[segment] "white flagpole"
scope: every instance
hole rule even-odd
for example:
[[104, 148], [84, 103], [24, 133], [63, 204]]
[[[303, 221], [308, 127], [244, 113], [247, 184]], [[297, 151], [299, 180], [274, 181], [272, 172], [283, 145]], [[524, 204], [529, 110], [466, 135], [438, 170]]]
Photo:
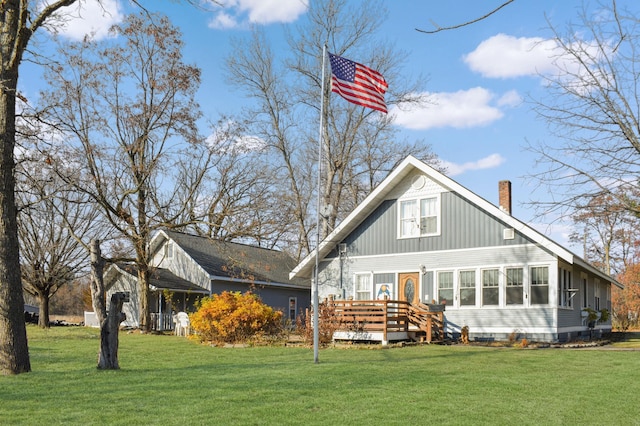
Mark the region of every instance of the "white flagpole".
[[323, 46], [322, 57], [321, 99], [320, 118], [318, 145], [317, 186], [317, 226], [316, 241], [315, 268], [313, 290], [313, 332], [314, 354], [314, 363], [319, 363], [319, 302], [318, 289], [319, 259], [320, 237], [320, 221], [321, 199], [322, 154], [323, 150], [324, 100], [325, 70], [326, 46]]

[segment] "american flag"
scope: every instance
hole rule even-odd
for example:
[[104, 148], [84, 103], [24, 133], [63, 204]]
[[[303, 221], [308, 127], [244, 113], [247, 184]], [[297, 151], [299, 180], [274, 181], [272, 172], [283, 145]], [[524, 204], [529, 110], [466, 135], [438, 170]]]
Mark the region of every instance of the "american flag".
[[380, 73], [365, 66], [339, 56], [329, 53], [330, 61], [332, 72], [332, 91], [338, 94], [348, 101], [352, 103], [387, 113], [387, 109], [384, 99], [384, 95], [388, 87], [384, 78]]

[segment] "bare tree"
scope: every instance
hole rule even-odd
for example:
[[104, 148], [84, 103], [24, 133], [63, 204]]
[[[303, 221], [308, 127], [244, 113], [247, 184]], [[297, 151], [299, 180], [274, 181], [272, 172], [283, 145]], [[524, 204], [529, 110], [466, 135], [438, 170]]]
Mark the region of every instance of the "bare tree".
[[[204, 179], [197, 192], [181, 201], [188, 207], [184, 211], [186, 217], [180, 220], [191, 223], [190, 228], [199, 235], [223, 241], [241, 240], [270, 248], [279, 245], [281, 237], [280, 226], [281, 214], [278, 204], [278, 196], [272, 183], [274, 178], [270, 173], [269, 169], [263, 166], [267, 162], [265, 145], [256, 138], [246, 137], [244, 125], [224, 116], [214, 127], [215, 131], [207, 140], [214, 154], [211, 160], [211, 171]], [[184, 172], [180, 178], [185, 188], [194, 187], [193, 166], [188, 161], [180, 167]]]
[[640, 123], [638, 113], [640, 109], [640, 50], [639, 17], [628, 11], [619, 11], [614, 0], [607, 6], [601, 5], [592, 15], [584, 8], [578, 25], [569, 25], [563, 33], [553, 28], [555, 36], [557, 74], [546, 76], [547, 96], [533, 100], [536, 113], [547, 122], [554, 139], [529, 145], [529, 149], [537, 156], [537, 169], [528, 177], [549, 190], [550, 199], [535, 201], [539, 214], [551, 214], [566, 218], [585, 209], [592, 209], [594, 200], [606, 200], [636, 215], [640, 214], [640, 204], [638, 198], [640, 166]]
[[19, 206], [19, 230], [23, 284], [25, 291], [37, 298], [39, 305], [39, 327], [49, 328], [49, 301], [61, 287], [73, 281], [86, 266], [89, 255], [86, 245], [82, 240], [88, 238], [89, 234], [98, 236], [100, 227], [95, 223], [98, 213], [94, 205], [90, 205], [82, 195], [60, 179], [49, 165], [52, 161], [50, 157], [42, 158], [35, 152], [31, 152], [32, 156], [28, 160], [23, 156], [19, 164], [17, 199]]
[[[200, 79], [200, 70], [182, 62], [180, 33], [166, 18], [146, 13], [138, 16], [128, 16], [123, 25], [113, 28], [118, 37], [101, 43], [88, 39], [81, 43], [65, 45], [61, 51], [59, 66], [49, 69], [46, 74], [53, 88], [42, 95], [46, 106], [43, 115], [70, 140], [65, 146], [50, 147], [66, 153], [65, 157], [77, 161], [84, 174], [80, 180], [70, 175], [67, 181], [98, 204], [103, 214], [122, 237], [127, 239], [133, 248], [138, 271], [139, 294], [141, 311], [140, 325], [143, 330], [150, 330], [149, 289], [149, 241], [154, 230], [163, 227], [180, 227], [188, 224], [176, 222], [187, 207], [180, 201], [194, 196], [209, 169], [212, 150], [197, 130], [197, 121], [200, 116], [199, 107], [194, 98]], [[188, 188], [181, 176], [185, 168], [190, 169], [192, 179]]]
[[424, 102], [419, 95], [421, 82], [408, 83], [398, 72], [405, 54], [373, 38], [384, 17], [384, 8], [380, 2], [368, 2], [349, 8], [344, 0], [329, 0], [310, 3], [307, 23], [289, 33], [290, 56], [276, 59], [264, 34], [256, 29], [249, 40], [235, 40], [234, 54], [227, 59], [227, 69], [231, 81], [243, 89], [247, 95], [258, 102], [244, 110], [248, 120], [254, 124], [249, 130], [268, 144], [272, 154], [273, 174], [282, 185], [281, 203], [284, 221], [295, 225], [288, 234], [298, 237], [290, 244], [297, 248], [298, 258], [310, 252], [314, 234], [315, 223], [316, 167], [318, 155], [318, 129], [321, 93], [324, 89], [326, 106], [323, 154], [322, 199], [324, 207], [322, 235], [326, 235], [402, 158], [411, 153], [428, 160], [435, 160], [430, 148], [421, 143], [394, 142], [397, 133], [392, 124], [392, 118], [329, 96], [329, 86], [321, 87], [323, 45], [332, 52], [365, 63], [383, 74], [390, 87], [386, 101], [389, 105]]
[[[624, 205], [619, 204], [614, 197], [607, 195], [605, 196], [596, 196], [592, 201], [573, 216], [573, 225], [579, 230], [571, 234], [570, 240], [575, 243], [582, 244], [584, 248], [584, 258], [607, 274], [613, 273], [618, 274], [623, 273], [638, 257], [638, 242], [637, 237], [639, 224], [636, 216], [630, 213]], [[633, 189], [621, 188], [617, 191], [632, 193]]]

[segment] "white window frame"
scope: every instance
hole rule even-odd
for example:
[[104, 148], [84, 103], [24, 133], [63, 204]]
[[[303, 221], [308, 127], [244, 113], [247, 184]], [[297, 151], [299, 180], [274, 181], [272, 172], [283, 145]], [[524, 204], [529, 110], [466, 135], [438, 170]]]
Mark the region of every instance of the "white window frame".
[[583, 294], [581, 296], [581, 301], [582, 307], [583, 309], [588, 307], [589, 306], [588, 299], [588, 281], [587, 276], [585, 273], [581, 273], [581, 289], [580, 289]]
[[164, 246], [164, 257], [167, 259], [172, 259], [174, 255], [174, 249], [173, 245], [171, 241], [167, 241]]
[[[509, 266], [505, 268], [505, 281], [504, 285], [505, 287], [505, 306], [518, 307], [524, 306], [525, 302], [525, 279], [526, 275], [525, 272], [526, 268], [523, 266]], [[521, 294], [519, 303], [509, 303], [509, 288], [514, 289], [520, 289]], [[519, 285], [510, 285], [509, 283], [510, 279], [509, 274], [509, 270], [520, 270], [520, 281]]]
[[[500, 278], [501, 274], [500, 268], [494, 267], [496, 268], [485, 268], [480, 270], [480, 279], [481, 297], [480, 295], [481, 306], [497, 307], [501, 305], [501, 291]], [[497, 300], [495, 304], [486, 304], [484, 294], [486, 289], [497, 290]], [[489, 286], [485, 285], [485, 272], [493, 272], [496, 276], [496, 280], [495, 285], [491, 285]]]
[[[442, 303], [442, 298], [440, 295], [441, 288], [443, 290], [451, 291], [451, 307], [455, 306], [455, 276], [454, 271], [448, 270], [442, 271], [436, 271], [435, 273], [437, 301], [438, 303]], [[451, 280], [450, 287], [441, 287], [441, 274], [450, 274]]]
[[[441, 227], [441, 198], [439, 194], [434, 195], [403, 199], [399, 200], [398, 205], [398, 235], [400, 239], [407, 238], [416, 238], [440, 235]], [[426, 200], [431, 200], [435, 200], [435, 216], [428, 216], [424, 215], [422, 204]], [[426, 232], [425, 228], [422, 224], [425, 219], [435, 217], [436, 223], [436, 228], [434, 232]], [[409, 205], [409, 209], [403, 208]]]
[[[528, 294], [529, 292], [529, 306], [547, 306], [551, 303], [550, 292], [551, 271], [549, 265], [530, 265], [528, 269], [529, 273], [528, 283], [530, 288]], [[542, 284], [533, 284], [533, 269], [546, 269], [547, 273], [547, 278], [546, 283]], [[546, 299], [547, 299], [545, 303], [534, 303], [533, 299], [534, 295], [534, 287], [546, 287], [547, 291]]]
[[354, 281], [354, 300], [373, 300], [373, 278], [372, 274], [368, 273], [366, 274], [356, 274]]
[[[478, 283], [476, 270], [472, 269], [465, 269], [458, 272], [458, 303], [460, 307], [474, 308], [477, 307], [478, 287]], [[470, 290], [473, 289], [473, 304], [463, 304], [463, 299], [462, 295], [464, 290]], [[463, 283], [463, 275], [474, 278], [471, 286], [467, 283]]]
[[558, 266], [558, 307], [565, 309], [573, 309], [573, 298], [576, 294], [569, 291], [572, 287], [573, 278], [571, 270], [562, 266]]

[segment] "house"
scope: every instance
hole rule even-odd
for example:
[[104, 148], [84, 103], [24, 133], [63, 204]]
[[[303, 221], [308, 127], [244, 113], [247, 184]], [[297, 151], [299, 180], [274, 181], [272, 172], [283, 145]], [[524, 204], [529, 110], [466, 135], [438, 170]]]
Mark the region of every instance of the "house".
[[293, 269], [289, 278], [312, 279], [318, 255], [318, 291], [320, 299], [375, 300], [384, 292], [391, 299], [417, 304], [445, 304], [444, 325], [446, 336], [458, 339], [463, 328], [471, 340], [503, 340], [525, 337], [529, 340], [555, 342], [602, 334], [611, 330], [611, 318], [595, 322], [588, 319], [582, 308], [590, 308], [595, 311], [611, 310], [611, 286], [620, 284], [565, 248], [511, 215], [511, 184], [507, 180], [499, 183], [499, 207], [485, 200], [441, 173], [413, 157], [408, 157], [337, 227], [322, 241], [319, 247]]
[[[250, 290], [260, 296], [264, 303], [283, 312], [283, 317], [294, 322], [296, 317], [310, 306], [310, 286], [308, 280], [289, 279], [288, 274], [295, 264], [295, 260], [283, 252], [237, 243], [220, 241], [168, 230], [161, 230], [154, 235], [150, 243], [151, 261], [150, 288], [151, 292], [150, 303], [152, 315], [152, 328], [158, 330], [173, 329], [173, 314], [182, 311], [193, 312], [195, 302], [200, 298], [225, 291], [244, 292]], [[123, 310], [127, 318], [123, 324], [132, 327], [138, 327], [140, 314], [136, 266], [131, 264], [113, 264], [105, 272], [105, 286], [108, 299], [115, 291], [129, 291], [132, 300], [124, 305]]]

